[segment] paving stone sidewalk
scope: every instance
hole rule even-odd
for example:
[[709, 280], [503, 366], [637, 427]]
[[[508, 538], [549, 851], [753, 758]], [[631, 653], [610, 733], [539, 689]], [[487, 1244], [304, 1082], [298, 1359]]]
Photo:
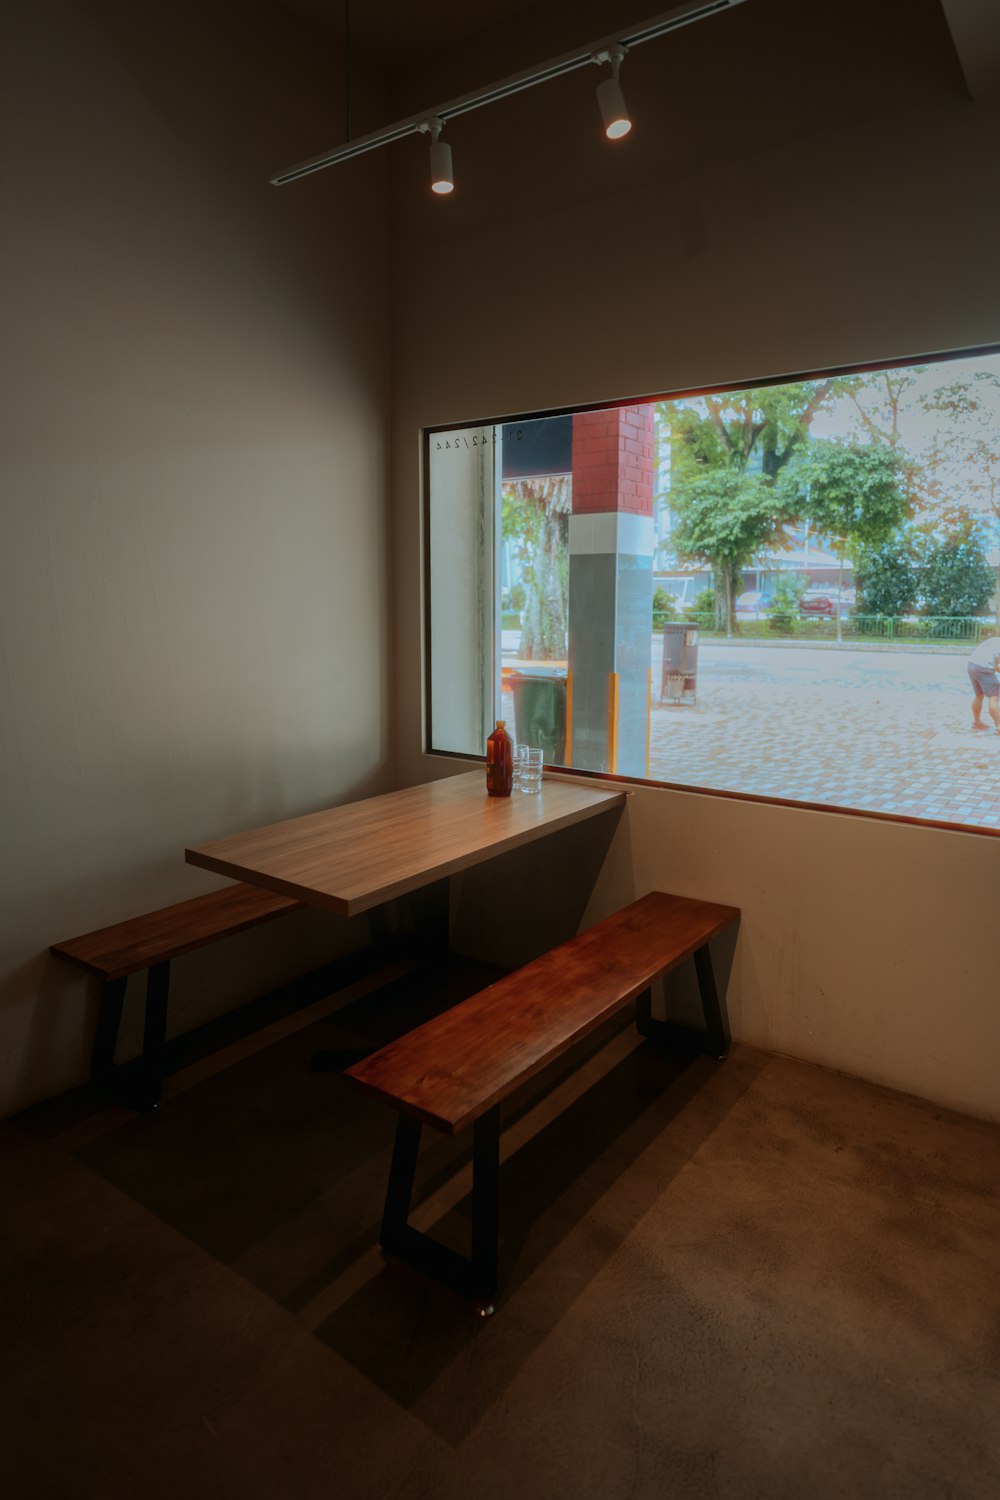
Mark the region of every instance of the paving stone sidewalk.
[[[965, 649], [894, 649], [710, 641], [700, 644], [695, 707], [659, 704], [663, 637], [654, 634], [650, 777], [654, 780], [1000, 830], [1000, 738], [991, 732], [973, 733]], [[513, 701], [504, 694], [504, 712], [513, 724]]]
[[651, 777], [663, 781], [1000, 829], [1000, 738], [992, 732], [973, 733], [965, 652], [868, 651], [849, 647], [790, 648], [704, 643], [700, 649], [696, 707], [658, 706], [661, 648], [657, 639], [654, 649], [654, 700], [651, 729]]

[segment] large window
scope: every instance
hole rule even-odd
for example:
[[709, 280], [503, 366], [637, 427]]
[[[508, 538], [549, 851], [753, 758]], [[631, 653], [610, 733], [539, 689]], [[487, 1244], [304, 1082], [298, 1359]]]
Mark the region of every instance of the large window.
[[883, 367], [427, 432], [429, 750], [479, 756], [496, 717], [506, 718], [516, 738], [543, 747], [547, 764], [665, 784], [1000, 831], [1000, 627], [997, 614], [1000, 525], [1000, 353], [990, 350]]

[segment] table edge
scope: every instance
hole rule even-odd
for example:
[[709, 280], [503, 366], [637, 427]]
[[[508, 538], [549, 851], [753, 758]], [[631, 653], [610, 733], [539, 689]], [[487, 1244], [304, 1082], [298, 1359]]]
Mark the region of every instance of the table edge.
[[304, 903], [346, 917], [362, 914], [386, 902], [419, 889], [582, 821], [624, 808], [628, 794], [623, 790], [607, 792], [597, 804], [571, 809], [556, 818], [528, 829], [523, 829], [470, 855], [445, 860], [416, 874], [392, 881], [374, 891], [355, 896], [340, 896], [269, 875], [204, 852], [204, 845], [185, 848], [185, 860], [189, 864], [298, 899]]

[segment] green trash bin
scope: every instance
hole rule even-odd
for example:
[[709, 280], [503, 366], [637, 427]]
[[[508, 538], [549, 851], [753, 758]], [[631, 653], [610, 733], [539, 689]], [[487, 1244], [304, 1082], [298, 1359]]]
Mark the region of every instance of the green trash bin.
[[514, 735], [517, 742], [542, 748], [545, 764], [565, 764], [566, 728], [566, 669], [543, 664], [537, 666], [523, 665], [510, 673], [508, 680], [513, 693], [514, 711]]

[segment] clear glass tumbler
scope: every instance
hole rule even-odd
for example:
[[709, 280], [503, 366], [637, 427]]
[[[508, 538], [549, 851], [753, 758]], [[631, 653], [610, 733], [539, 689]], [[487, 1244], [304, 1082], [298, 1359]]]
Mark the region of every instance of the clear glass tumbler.
[[543, 760], [543, 752], [542, 748], [524, 747], [524, 758], [521, 771], [520, 788], [522, 792], [533, 794], [540, 793], [542, 782]]
[[527, 746], [519, 743], [515, 747], [513, 765], [513, 791], [517, 792], [523, 790], [523, 776], [527, 758]]

